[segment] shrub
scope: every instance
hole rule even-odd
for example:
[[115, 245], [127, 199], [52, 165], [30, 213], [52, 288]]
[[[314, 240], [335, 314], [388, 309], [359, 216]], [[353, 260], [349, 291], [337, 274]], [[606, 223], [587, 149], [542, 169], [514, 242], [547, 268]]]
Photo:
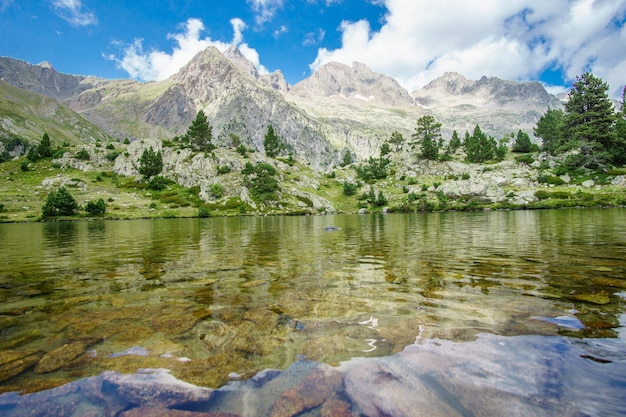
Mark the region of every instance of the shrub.
[[538, 176], [538, 181], [539, 183], [556, 185], [561, 185], [565, 184], [565, 181], [560, 178], [561, 177], [546, 175], [547, 174], [542, 174]]
[[357, 189], [357, 185], [346, 181], [343, 185], [343, 194], [346, 196], [351, 196], [355, 194], [356, 194]]
[[231, 168], [228, 166], [218, 166], [217, 169], [217, 174], [220, 175], [226, 174], [231, 172]]
[[45, 204], [42, 209], [42, 214], [43, 218], [49, 218], [57, 216], [70, 216], [75, 214], [78, 209], [78, 205], [72, 195], [63, 187], [61, 187], [57, 190], [49, 193]]
[[201, 218], [206, 218], [210, 217], [210, 210], [206, 207], [204, 206], [200, 206], [198, 209], [198, 217]]
[[84, 148], [82, 148], [75, 154], [75, 158], [81, 160], [89, 161], [90, 160], [90, 156], [88, 151]]
[[470, 174], [466, 172], [462, 174], [461, 178], [464, 180], [469, 180], [470, 178]]
[[102, 198], [101, 198], [96, 201], [95, 202], [90, 200], [86, 204], [85, 209], [89, 214], [94, 215], [101, 215], [105, 213], [106, 209], [106, 204]]
[[170, 182], [170, 180], [160, 176], [155, 176], [149, 181], [148, 185], [148, 189], [158, 191], [166, 189]]
[[215, 183], [217, 184], [212, 184], [209, 186], [209, 190], [211, 194], [212, 195], [216, 198], [218, 199], [222, 198], [223, 194], [223, 186], [220, 184]]
[[120, 154], [120, 152], [118, 151], [114, 151], [106, 154], [106, 159], [109, 161], [113, 162]]

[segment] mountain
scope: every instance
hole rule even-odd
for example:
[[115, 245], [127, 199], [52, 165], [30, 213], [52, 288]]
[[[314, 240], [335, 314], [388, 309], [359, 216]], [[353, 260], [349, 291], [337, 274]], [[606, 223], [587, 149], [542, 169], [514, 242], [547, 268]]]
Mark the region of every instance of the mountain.
[[358, 99], [363, 101], [399, 107], [413, 105], [413, 100], [405, 89], [394, 79], [388, 76], [374, 72], [365, 65], [357, 62], [353, 63], [351, 67], [340, 63], [334, 62], [325, 65], [320, 68], [310, 77], [296, 84], [293, 88], [294, 92], [304, 95], [319, 95], [327, 97], [337, 96], [346, 99]]
[[0, 57], [0, 79], [16, 87], [21, 88], [47, 96], [58, 101], [62, 101], [92, 87], [89, 83], [82, 83], [90, 77], [70, 75], [57, 72], [52, 65], [47, 62], [43, 62], [37, 65], [33, 65], [23, 61], [5, 57]]
[[503, 80], [496, 77], [483, 77], [478, 80], [470, 80], [457, 73], [447, 73], [411, 94], [417, 105], [422, 106], [430, 112], [448, 128], [452, 127], [460, 133], [472, 130], [478, 123], [482, 130], [497, 138], [520, 129], [531, 133], [536, 123], [548, 108], [562, 108], [562, 100], [547, 92], [540, 82], [522, 82]]
[[396, 130], [408, 138], [413, 133], [418, 117], [432, 114], [443, 126], [441, 130], [446, 140], [454, 129], [461, 133], [479, 124], [484, 132], [497, 138], [519, 129], [532, 133], [532, 129], [542, 114], [550, 107], [559, 107], [561, 102], [546, 91], [540, 83], [527, 83], [484, 77], [477, 81], [469, 80], [459, 74], [447, 73], [411, 94], [393, 78], [373, 71], [363, 64], [355, 63], [350, 66], [338, 63], [326, 64], [309, 77], [293, 86], [288, 85], [280, 71], [269, 74], [260, 74], [235, 46], [222, 53], [212, 46], [199, 53], [176, 74], [164, 81], [143, 83], [130, 80], [112, 80], [58, 73], [49, 63], [34, 65], [9, 58], [0, 58], [0, 79], [16, 87], [47, 96], [68, 107], [118, 140], [148, 138], [170, 139], [185, 132], [199, 110], [205, 112], [212, 126], [216, 145], [225, 145], [232, 142], [231, 136], [236, 135], [247, 146], [263, 152], [263, 139], [270, 123], [284, 141], [289, 151], [320, 169], [337, 164], [346, 149], [359, 160], [377, 155], [381, 145]]
[[113, 139], [99, 128], [89, 121], [57, 101], [46, 96], [13, 86], [4, 81], [0, 80], [0, 137], [7, 137], [11, 135], [33, 140], [40, 140], [44, 133], [48, 133], [56, 145], [61, 145], [64, 141], [73, 144], [107, 142]]

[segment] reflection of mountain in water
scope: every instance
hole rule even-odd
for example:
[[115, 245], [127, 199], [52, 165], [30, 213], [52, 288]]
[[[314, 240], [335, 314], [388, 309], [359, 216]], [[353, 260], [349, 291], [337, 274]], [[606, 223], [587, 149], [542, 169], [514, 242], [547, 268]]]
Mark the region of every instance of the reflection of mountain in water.
[[179, 416], [273, 416], [322, 415], [464, 416], [484, 415], [491, 416], [611, 416], [624, 415], [622, 399], [626, 393], [626, 351], [623, 334], [619, 339], [585, 339], [577, 341], [560, 337], [530, 336], [507, 337], [483, 334], [475, 341], [462, 343], [433, 339], [419, 340], [396, 355], [379, 358], [358, 358], [343, 363], [336, 368], [310, 361], [297, 362], [285, 371], [264, 371], [247, 381], [231, 383], [217, 390], [198, 387], [178, 380], [163, 369], [141, 370], [132, 376], [110, 371], [47, 391], [23, 396], [13, 393], [0, 395], [0, 414], [7, 416], [35, 415], [40, 416], [83, 415], [124, 416], [156, 415]]

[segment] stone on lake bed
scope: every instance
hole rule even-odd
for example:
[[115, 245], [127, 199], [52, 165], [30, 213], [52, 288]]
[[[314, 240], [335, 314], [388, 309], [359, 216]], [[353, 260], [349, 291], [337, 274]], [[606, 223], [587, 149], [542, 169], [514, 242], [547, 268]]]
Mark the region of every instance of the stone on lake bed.
[[44, 355], [34, 369], [35, 373], [46, 373], [51, 372], [60, 368], [67, 364], [80, 355], [85, 352], [86, 348], [85, 344], [79, 341], [70, 344], [66, 344]]
[[573, 329], [584, 329], [585, 327], [583, 323], [578, 319], [574, 317], [568, 316], [561, 316], [553, 318], [537, 316], [534, 316], [533, 319], [542, 321], [554, 324], [558, 326]]
[[41, 359], [42, 353], [38, 351], [24, 351], [21, 350], [17, 351], [5, 351], [0, 354], [0, 383], [18, 375], [37, 363]]
[[247, 282], [240, 285], [241, 288], [248, 288], [260, 286], [270, 281], [267, 280], [265, 279], [262, 280], [256, 280]]
[[164, 369], [144, 369], [136, 374], [123, 374], [113, 371], [106, 371], [102, 375], [105, 382], [116, 388], [118, 395], [130, 403], [142, 406], [172, 407], [183, 404], [187, 406], [194, 403], [206, 402], [212, 397], [213, 390], [193, 385], [177, 379]]
[[583, 301], [595, 304], [601, 305], [610, 304], [610, 299], [608, 295], [605, 291], [601, 291], [597, 293], [592, 293], [574, 294], [570, 295], [570, 298], [580, 301]]

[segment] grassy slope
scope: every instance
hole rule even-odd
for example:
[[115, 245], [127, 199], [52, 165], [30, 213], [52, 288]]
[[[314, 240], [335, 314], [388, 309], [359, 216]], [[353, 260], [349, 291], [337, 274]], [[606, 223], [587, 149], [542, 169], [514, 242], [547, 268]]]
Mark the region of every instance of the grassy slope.
[[94, 125], [67, 107], [47, 97], [22, 89], [16, 88], [0, 80], [0, 129], [4, 129], [31, 142], [39, 141], [44, 133], [48, 133], [54, 146], [66, 142], [72, 144], [93, 143], [97, 141], [108, 142], [111, 138]]

